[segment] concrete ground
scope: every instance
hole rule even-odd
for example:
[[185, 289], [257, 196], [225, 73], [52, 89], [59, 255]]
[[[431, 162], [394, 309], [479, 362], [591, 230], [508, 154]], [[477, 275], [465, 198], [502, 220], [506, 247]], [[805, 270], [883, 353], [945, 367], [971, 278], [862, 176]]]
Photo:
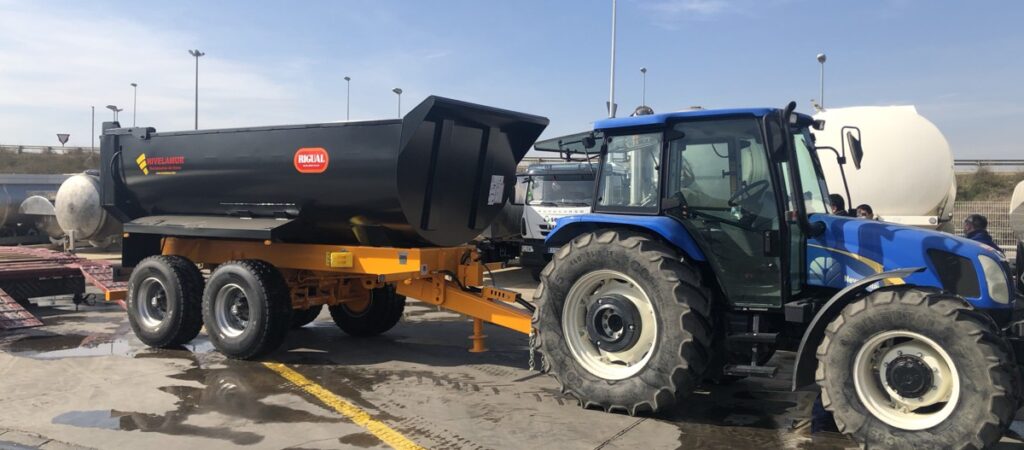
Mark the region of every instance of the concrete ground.
[[[427, 448], [509, 449], [634, 449], [641, 448], [750, 449], [783, 448], [822, 449], [856, 448], [852, 442], [839, 434], [810, 435], [808, 424], [814, 391], [790, 392], [787, 388], [793, 354], [783, 352], [775, 357], [782, 370], [777, 380], [748, 379], [729, 386], [704, 386], [676, 409], [651, 417], [631, 417], [581, 409], [573, 400], [561, 396], [555, 380], [528, 370], [527, 337], [493, 326], [487, 327], [489, 353], [467, 353], [471, 323], [462, 317], [412, 302], [401, 324], [383, 336], [367, 339], [350, 338], [337, 329], [325, 311], [315, 323], [291, 333], [284, 347], [265, 360], [281, 363], [307, 381], [297, 382], [261, 363], [227, 360], [214, 350], [204, 335], [180, 350], [149, 350], [133, 336], [123, 310], [115, 305], [83, 306], [79, 311], [63, 300], [33, 309], [46, 326], [0, 334], [0, 448], [186, 448], [192, 450], [238, 447], [308, 449], [389, 447], [380, 439], [380, 426], [389, 427], [402, 439]], [[498, 284], [532, 294], [533, 282], [524, 271], [512, 270], [496, 274]], [[1018, 440], [1004, 439], [1004, 448], [1024, 448]]]

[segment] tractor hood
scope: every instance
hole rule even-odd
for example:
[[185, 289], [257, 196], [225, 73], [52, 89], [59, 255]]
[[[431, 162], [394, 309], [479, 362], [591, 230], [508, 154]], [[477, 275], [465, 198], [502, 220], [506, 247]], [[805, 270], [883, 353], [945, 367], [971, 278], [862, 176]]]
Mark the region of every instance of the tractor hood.
[[1008, 267], [1002, 254], [983, 244], [946, 233], [870, 220], [818, 214], [812, 214], [811, 222], [824, 222], [826, 230], [820, 235], [807, 241], [808, 285], [841, 288], [867, 276], [902, 268], [922, 267], [926, 269], [902, 280], [889, 278], [886, 283], [932, 286], [960, 295], [979, 308], [1010, 308], [1013, 294]]

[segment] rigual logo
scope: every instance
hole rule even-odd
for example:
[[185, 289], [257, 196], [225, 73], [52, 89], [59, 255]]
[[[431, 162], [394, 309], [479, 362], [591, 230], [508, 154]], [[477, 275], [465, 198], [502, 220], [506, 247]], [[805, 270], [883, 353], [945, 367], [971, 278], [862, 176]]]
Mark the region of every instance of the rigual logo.
[[143, 152], [136, 160], [137, 164], [145, 175], [148, 175], [149, 173], [146, 156]]
[[299, 173], [312, 174], [323, 173], [328, 168], [329, 162], [329, 156], [327, 152], [324, 148], [316, 147], [311, 148], [301, 148], [296, 151], [293, 162], [295, 168]]

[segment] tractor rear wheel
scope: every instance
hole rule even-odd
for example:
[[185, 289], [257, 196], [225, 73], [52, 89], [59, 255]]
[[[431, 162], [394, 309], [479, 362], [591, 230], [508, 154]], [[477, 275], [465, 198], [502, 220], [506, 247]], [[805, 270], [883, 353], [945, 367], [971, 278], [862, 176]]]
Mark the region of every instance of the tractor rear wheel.
[[357, 304], [349, 304], [345, 303], [329, 307], [330, 314], [338, 327], [347, 334], [357, 337], [365, 337], [374, 336], [385, 332], [397, 325], [403, 315], [406, 302], [406, 297], [396, 293], [396, 289], [392, 284], [370, 290], [369, 300]]
[[239, 260], [221, 264], [210, 276], [203, 298], [203, 314], [207, 332], [214, 347], [227, 356], [236, 359], [253, 359], [275, 350], [282, 344], [292, 323], [292, 303], [289, 288], [279, 271], [269, 263], [256, 260]]
[[1009, 346], [990, 317], [976, 311], [962, 298], [933, 289], [900, 286], [881, 288], [847, 306], [828, 326], [817, 352], [818, 365], [816, 379], [822, 390], [822, 402], [825, 408], [833, 412], [838, 429], [863, 444], [871, 443], [889, 448], [946, 448], [953, 444], [967, 448], [985, 448], [997, 442], [1018, 408], [1019, 373]]
[[203, 286], [203, 276], [195, 265], [187, 259], [179, 256], [167, 256], [159, 255], [145, 258], [134, 269], [129, 279], [127, 298], [127, 309], [130, 326], [137, 337], [148, 346], [160, 348], [176, 347], [190, 341], [197, 336], [203, 325], [201, 306]]
[[560, 383], [563, 391], [574, 397], [585, 407], [636, 414], [663, 410], [691, 392], [700, 382], [708, 363], [712, 331], [708, 317], [710, 296], [701, 286], [699, 273], [679, 258], [670, 248], [644, 235], [622, 230], [583, 234], [560, 249], [541, 275], [541, 281], [534, 298], [538, 306], [533, 317], [533, 348], [542, 354], [544, 369]]

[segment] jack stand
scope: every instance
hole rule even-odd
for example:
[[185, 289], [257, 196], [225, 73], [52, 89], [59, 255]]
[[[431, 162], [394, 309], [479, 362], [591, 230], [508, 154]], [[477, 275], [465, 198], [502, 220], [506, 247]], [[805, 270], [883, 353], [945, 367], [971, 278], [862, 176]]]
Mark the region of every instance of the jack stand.
[[478, 353], [486, 352], [485, 341], [486, 335], [483, 334], [483, 321], [480, 319], [473, 319], [473, 334], [469, 337], [472, 341], [472, 346], [469, 352]]

